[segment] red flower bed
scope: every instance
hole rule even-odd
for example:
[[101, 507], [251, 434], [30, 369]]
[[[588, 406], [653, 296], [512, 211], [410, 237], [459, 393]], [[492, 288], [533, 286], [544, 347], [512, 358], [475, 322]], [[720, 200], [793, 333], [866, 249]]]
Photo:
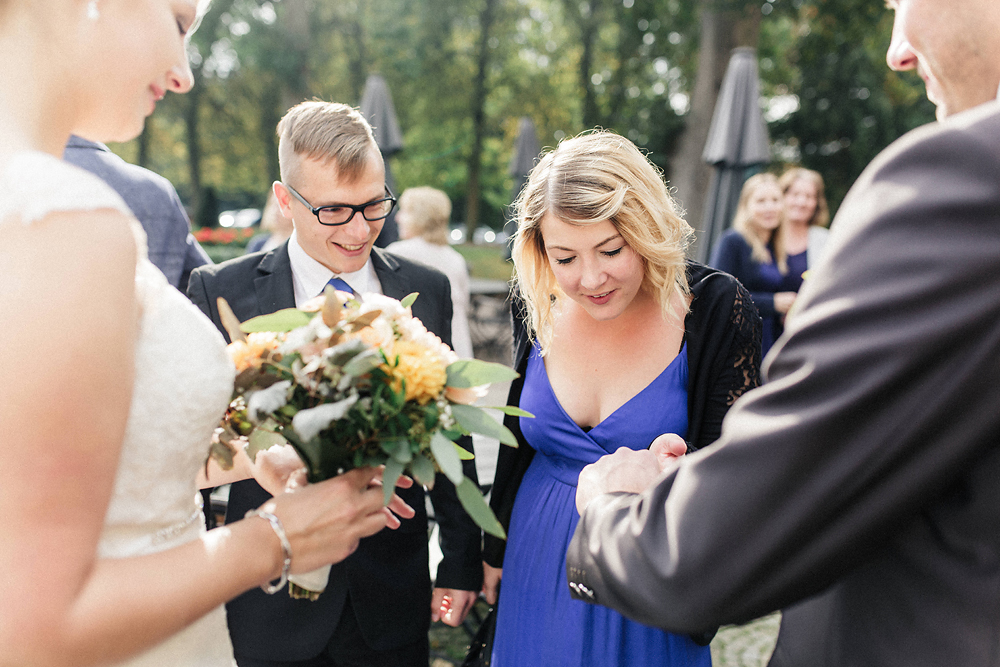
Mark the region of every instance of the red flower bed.
[[253, 228], [243, 228], [239, 229], [225, 228], [202, 227], [193, 231], [193, 234], [199, 243], [213, 245], [227, 245], [235, 243], [243, 244], [251, 238], [257, 231]]

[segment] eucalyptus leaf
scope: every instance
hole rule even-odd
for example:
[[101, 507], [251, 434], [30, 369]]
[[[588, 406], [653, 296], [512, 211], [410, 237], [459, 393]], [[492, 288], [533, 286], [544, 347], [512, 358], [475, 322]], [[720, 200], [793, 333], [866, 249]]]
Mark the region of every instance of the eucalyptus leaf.
[[400, 301], [400, 305], [404, 308], [410, 308], [416, 300], [419, 295], [419, 292], [414, 292], [409, 294]]
[[281, 434], [262, 428], [258, 428], [253, 431], [248, 438], [249, 443], [246, 449], [247, 456], [253, 461], [255, 461], [257, 453], [264, 451], [275, 445], [284, 445], [289, 443]]
[[517, 442], [511, 431], [495, 420], [480, 408], [472, 406], [453, 404], [451, 408], [453, 416], [458, 424], [465, 430], [471, 433], [476, 433], [498, 439], [501, 443], [517, 448]]
[[469, 515], [486, 533], [502, 539], [506, 539], [506, 534], [493, 512], [484, 499], [477, 485], [466, 477], [455, 487], [458, 497], [463, 507]]
[[445, 385], [456, 388], [468, 388], [481, 386], [499, 382], [509, 381], [516, 378], [520, 375], [509, 367], [501, 364], [473, 359], [464, 359], [451, 363], [447, 368], [447, 381]]
[[425, 486], [429, 489], [433, 489], [436, 473], [433, 463], [423, 455], [418, 453], [414, 457], [410, 467], [413, 475], [417, 482]]
[[304, 312], [294, 308], [288, 308], [266, 315], [258, 316], [243, 322], [240, 328], [244, 333], [261, 332], [287, 332], [306, 325], [311, 321], [313, 314]]
[[366, 374], [381, 365], [382, 361], [381, 355], [375, 350], [369, 350], [356, 356], [343, 366], [343, 372], [354, 377], [358, 377]]
[[391, 458], [385, 462], [385, 468], [382, 475], [384, 505], [388, 505], [395, 491], [396, 483], [403, 472], [404, 466], [393, 458]]
[[209, 460], [215, 460], [218, 466], [223, 470], [232, 470], [234, 463], [234, 448], [222, 442], [217, 441], [211, 443], [210, 447], [208, 460], [206, 460], [206, 472]]
[[453, 445], [454, 443], [443, 436], [439, 433], [434, 433], [431, 439], [430, 444], [431, 451], [438, 465], [442, 471], [456, 486], [461, 483], [464, 476], [461, 461]]
[[380, 442], [380, 448], [384, 451], [393, 459], [404, 465], [408, 463], [412, 460], [412, 454], [409, 441], [405, 438], [393, 438], [384, 440]]
[[366, 345], [361, 339], [351, 339], [327, 349], [323, 353], [323, 357], [333, 365], [337, 366], [341, 366], [368, 349]]
[[452, 441], [460, 460], [474, 460], [475, 458], [474, 454], [458, 444]]
[[533, 414], [516, 406], [482, 406], [486, 409], [491, 410], [496, 410], [506, 415], [531, 418], [535, 418]]

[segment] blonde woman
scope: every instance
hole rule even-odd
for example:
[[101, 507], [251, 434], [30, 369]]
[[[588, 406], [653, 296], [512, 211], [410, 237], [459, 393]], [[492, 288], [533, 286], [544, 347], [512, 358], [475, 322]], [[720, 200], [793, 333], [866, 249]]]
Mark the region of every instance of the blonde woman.
[[777, 181], [783, 193], [784, 213], [784, 243], [789, 271], [792, 276], [800, 276], [809, 268], [815, 266], [822, 256], [829, 233], [828, 227], [830, 216], [826, 198], [823, 178], [818, 172], [800, 167], [794, 167], [785, 172]]
[[[194, 0], [0, 0], [0, 259], [0, 348], [8, 352], [0, 371], [0, 431], [5, 437], [0, 477], [0, 664], [38, 666], [119, 664], [147, 667], [229, 667], [234, 665], [223, 602], [258, 585], [274, 593], [290, 572], [304, 572], [347, 557], [364, 537], [394, 522], [382, 512], [381, 490], [369, 486], [377, 471], [359, 470], [284, 494], [287, 473], [259, 479], [279, 494], [251, 518], [206, 533], [196, 498], [212, 432], [230, 399], [235, 371], [216, 328], [146, 259], [143, 231], [122, 200], [103, 181], [59, 159], [71, 132], [98, 141], [123, 141], [135, 137], [165, 92], [185, 93], [194, 85], [186, 57], [186, 40], [206, 6]], [[254, 471], [243, 454], [230, 475], [211, 466], [208, 484], [225, 483]]]
[[712, 254], [711, 265], [736, 277], [750, 293], [762, 319], [762, 355], [765, 355], [783, 331], [784, 318], [794, 302], [801, 282], [801, 273], [790, 273], [784, 241], [783, 216], [783, 194], [774, 174], [762, 173], [750, 177], [743, 186], [732, 228], [720, 238]]
[[429, 265], [445, 273], [450, 282], [453, 307], [452, 330], [452, 342], [456, 353], [462, 358], [473, 358], [473, 350], [468, 318], [470, 296], [468, 267], [463, 256], [448, 245], [448, 235], [452, 204], [446, 193], [434, 188], [424, 186], [406, 189], [399, 198], [399, 207], [396, 218], [402, 240], [390, 244], [386, 250], [395, 254]]
[[508, 542], [486, 538], [483, 592], [494, 601], [502, 578], [492, 663], [498, 667], [534, 664], [551, 666], [710, 665], [710, 629], [696, 640], [640, 625], [610, 610], [570, 599], [565, 569], [565, 551], [579, 517], [573, 501], [580, 469], [622, 446], [643, 450], [662, 434], [672, 434], [676, 454], [698, 449], [718, 437], [725, 412], [738, 396], [758, 384], [759, 322], [747, 292], [730, 276], [684, 259], [692, 230], [678, 214], [659, 172], [630, 141], [610, 132], [596, 132], [564, 141], [535, 167], [517, 204], [518, 227], [513, 248], [517, 292], [514, 321], [515, 363], [521, 377], [513, 382], [508, 402], [534, 413], [535, 419], [506, 418], [518, 440], [519, 448], [501, 447], [491, 505], [508, 531]]

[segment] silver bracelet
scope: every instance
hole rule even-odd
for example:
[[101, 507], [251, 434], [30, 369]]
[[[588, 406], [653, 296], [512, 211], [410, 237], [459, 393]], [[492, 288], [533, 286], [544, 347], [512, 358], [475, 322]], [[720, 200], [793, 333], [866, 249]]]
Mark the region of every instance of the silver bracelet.
[[292, 560], [292, 555], [291, 546], [280, 519], [272, 513], [262, 510], [251, 510], [246, 513], [245, 518], [249, 518], [255, 516], [262, 518], [268, 521], [273, 531], [279, 539], [282, 549], [284, 558], [280, 575], [276, 583], [269, 583], [261, 585], [261, 589], [268, 595], [272, 595], [282, 589], [287, 582]]

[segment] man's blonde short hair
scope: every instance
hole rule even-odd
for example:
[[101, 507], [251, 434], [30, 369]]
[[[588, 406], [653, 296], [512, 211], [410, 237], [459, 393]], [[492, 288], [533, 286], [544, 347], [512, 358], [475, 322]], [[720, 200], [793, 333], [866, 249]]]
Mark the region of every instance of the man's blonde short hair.
[[293, 107], [286, 113], [277, 126], [280, 176], [283, 182], [294, 185], [302, 159], [313, 159], [336, 167], [339, 176], [351, 184], [362, 176], [374, 160], [382, 160], [371, 127], [358, 110], [343, 104], [314, 100], [301, 103]]
[[418, 236], [431, 243], [442, 245], [448, 245], [448, 225], [452, 209], [452, 204], [447, 194], [440, 190], [426, 186], [406, 189], [399, 198], [400, 211], [406, 213], [406, 225], [414, 236]]

